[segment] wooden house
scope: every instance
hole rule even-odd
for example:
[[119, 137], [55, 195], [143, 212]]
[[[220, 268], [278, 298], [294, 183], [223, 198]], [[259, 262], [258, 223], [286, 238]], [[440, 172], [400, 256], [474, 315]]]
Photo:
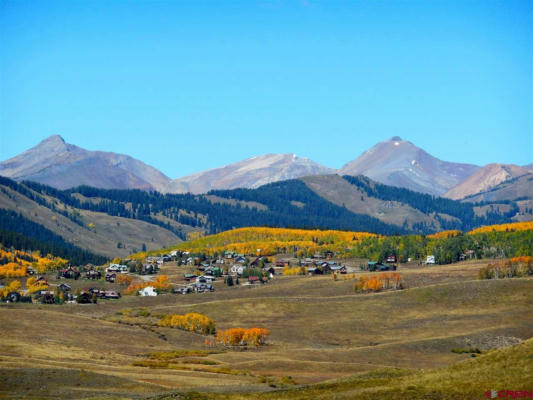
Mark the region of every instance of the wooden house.
[[68, 285], [64, 283], [60, 283], [62, 284], [58, 285], [58, 291], [68, 292], [72, 290], [71, 286]]

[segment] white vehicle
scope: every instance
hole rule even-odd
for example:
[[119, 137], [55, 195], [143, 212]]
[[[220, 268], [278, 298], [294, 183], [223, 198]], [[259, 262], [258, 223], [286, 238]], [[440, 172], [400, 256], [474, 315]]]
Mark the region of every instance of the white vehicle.
[[426, 259], [426, 264], [435, 264], [435, 256], [433, 255], [428, 255]]

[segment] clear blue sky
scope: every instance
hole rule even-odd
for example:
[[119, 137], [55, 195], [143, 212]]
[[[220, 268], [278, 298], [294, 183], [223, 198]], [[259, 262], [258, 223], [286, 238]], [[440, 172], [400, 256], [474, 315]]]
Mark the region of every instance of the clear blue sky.
[[483, 164], [495, 162], [524, 164], [533, 162], [533, 0], [467, 1], [242, 1], [0, 1], [0, 160], [12, 157], [50, 135], [59, 133], [69, 142], [88, 149], [126, 153], [152, 165], [173, 178], [265, 153], [295, 153], [333, 167], [340, 167], [377, 142], [398, 135], [444, 160]]

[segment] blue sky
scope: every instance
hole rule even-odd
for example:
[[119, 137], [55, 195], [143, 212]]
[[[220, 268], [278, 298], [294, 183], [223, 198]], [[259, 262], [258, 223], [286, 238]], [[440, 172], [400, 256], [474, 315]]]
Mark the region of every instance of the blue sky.
[[296, 153], [332, 167], [340, 167], [376, 143], [396, 135], [409, 140], [440, 159], [481, 164], [496, 162], [524, 164], [533, 162], [533, 1], [452, 1], [197, 1], [0, 1], [0, 160], [10, 158], [52, 134], [60, 134], [69, 142], [91, 150], [103, 150], [129, 154], [156, 167], [173, 178], [265, 153]]

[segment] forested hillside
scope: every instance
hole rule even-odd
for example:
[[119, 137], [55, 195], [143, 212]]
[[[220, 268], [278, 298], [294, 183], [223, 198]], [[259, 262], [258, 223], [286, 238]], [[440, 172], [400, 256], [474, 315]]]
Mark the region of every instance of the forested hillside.
[[[518, 206], [513, 202], [508, 202], [511, 206], [510, 210], [504, 213], [493, 212], [489, 212], [482, 217], [476, 215], [474, 211], [474, 206], [482, 205], [486, 203], [465, 203], [441, 197], [437, 197], [427, 194], [423, 194], [408, 189], [389, 186], [375, 182], [364, 176], [342, 176], [345, 180], [363, 190], [369, 196], [379, 199], [384, 200], [401, 202], [421, 211], [425, 214], [429, 214], [434, 213], [436, 218], [440, 223], [443, 229], [452, 229], [469, 230], [482, 225], [488, 225], [509, 222], [512, 217], [519, 211]], [[426, 232], [430, 231], [422, 223], [415, 227], [417, 231]], [[448, 215], [455, 218], [446, 218]]]
[[[268, 184], [256, 189], [241, 189], [212, 191], [207, 195], [177, 194], [164, 194], [139, 190], [115, 190], [99, 189], [83, 186], [74, 189], [62, 190], [31, 182], [18, 183], [7, 178], [0, 177], [0, 209], [14, 210], [16, 214], [5, 214], [1, 227], [4, 237], [19, 246], [46, 251], [47, 246], [55, 246], [62, 256], [86, 261], [95, 260], [92, 255], [79, 251], [85, 250], [110, 257], [123, 256], [143, 250], [154, 250], [187, 239], [192, 232], [213, 234], [241, 227], [266, 227], [312, 229], [330, 229], [391, 235], [414, 233], [431, 233], [444, 229], [458, 229], [465, 231], [487, 224], [511, 222], [517, 206], [511, 202], [503, 213], [498, 207], [487, 207], [488, 212], [484, 216], [475, 215], [474, 209], [478, 204], [465, 203], [378, 184], [364, 177], [336, 177], [348, 187], [357, 187], [358, 198], [364, 196], [364, 204], [381, 203], [377, 210], [360, 212], [352, 207], [344, 194], [334, 201], [322, 196], [320, 191], [312, 190], [303, 180], [290, 180]], [[381, 209], [394, 215], [395, 220], [382, 217]], [[389, 203], [397, 204], [388, 210]], [[23, 217], [20, 223], [12, 222]], [[45, 226], [46, 231], [36, 226]]]
[[94, 254], [88, 251], [75, 246], [67, 242], [60, 236], [40, 225], [23, 217], [23, 216], [12, 211], [0, 209], [0, 243], [7, 248], [13, 248], [17, 250], [32, 251], [39, 251], [42, 255], [51, 254], [68, 260], [72, 263], [77, 265], [89, 263], [97, 264], [101, 264], [106, 261], [106, 257]]
[[[437, 264], [448, 264], [466, 258], [496, 258], [526, 256], [533, 254], [533, 222], [488, 226], [470, 232], [448, 231], [426, 236], [413, 234], [389, 236], [378, 235], [361, 232], [330, 231], [270, 228], [242, 228], [200, 238], [151, 253], [159, 254], [173, 250], [180, 250], [210, 256], [223, 255], [225, 251], [233, 251], [252, 256], [258, 255], [258, 248], [261, 255], [270, 256], [281, 253], [293, 255], [298, 258], [311, 257], [317, 253], [324, 255], [331, 251], [338, 257], [358, 257], [383, 262], [391, 255], [395, 255], [400, 262], [406, 262], [410, 259], [425, 262], [427, 255], [433, 254]], [[135, 256], [143, 259], [148, 253], [140, 253]]]
[[[212, 195], [225, 199], [242, 201], [234, 203], [217, 203], [202, 195], [180, 194], [163, 194], [138, 190], [111, 190], [82, 187], [62, 191], [43, 185], [27, 182], [23, 183], [36, 192], [59, 199], [63, 203], [75, 208], [106, 213], [110, 215], [142, 220], [171, 230], [182, 238], [186, 237], [185, 231], [172, 225], [169, 221], [163, 222], [161, 217], [195, 228], [201, 228], [208, 233], [215, 233], [239, 227], [252, 226], [294, 227], [303, 228], [324, 228], [365, 231], [387, 234], [406, 232], [402, 228], [384, 223], [366, 215], [358, 215], [325, 200], [307, 188], [304, 183], [298, 180], [291, 180], [265, 185], [256, 189], [239, 189], [208, 192]], [[243, 206], [241, 202], [255, 202], [265, 206], [262, 210], [247, 205]], [[73, 194], [79, 194], [88, 200], [82, 201]]]

